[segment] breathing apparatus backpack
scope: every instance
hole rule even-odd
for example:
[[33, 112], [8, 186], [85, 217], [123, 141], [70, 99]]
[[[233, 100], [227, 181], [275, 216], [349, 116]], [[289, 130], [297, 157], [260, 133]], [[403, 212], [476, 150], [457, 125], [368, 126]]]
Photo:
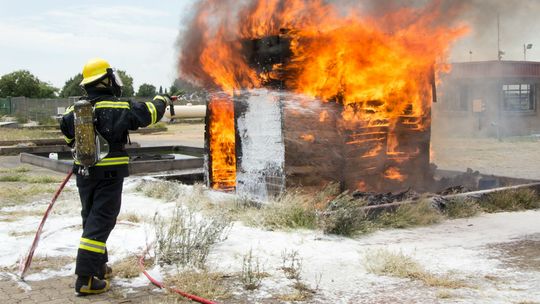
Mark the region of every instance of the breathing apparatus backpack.
[[95, 127], [94, 107], [90, 101], [86, 100], [79, 100], [74, 105], [74, 118], [75, 140], [75, 145], [72, 151], [73, 157], [82, 167], [79, 174], [84, 175], [88, 175], [88, 168], [93, 166], [106, 157], [109, 152], [109, 144], [105, 138], [99, 134]]

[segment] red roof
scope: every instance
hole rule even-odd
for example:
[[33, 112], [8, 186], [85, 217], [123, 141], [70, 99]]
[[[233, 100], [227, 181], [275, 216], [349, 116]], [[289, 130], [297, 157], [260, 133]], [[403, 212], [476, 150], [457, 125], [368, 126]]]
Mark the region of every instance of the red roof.
[[507, 77], [516, 78], [525, 78], [527, 77], [540, 78], [540, 62], [520, 61], [482, 61], [480, 62], [473, 62], [453, 63], [451, 72], [450, 73], [450, 77], [455, 78], [509, 78]]

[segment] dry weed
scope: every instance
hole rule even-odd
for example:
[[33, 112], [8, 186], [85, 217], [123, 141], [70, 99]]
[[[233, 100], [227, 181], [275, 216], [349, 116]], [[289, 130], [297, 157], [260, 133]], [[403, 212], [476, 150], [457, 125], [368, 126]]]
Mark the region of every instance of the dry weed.
[[55, 176], [39, 175], [29, 175], [18, 173], [14, 174], [2, 175], [0, 177], [0, 182], [20, 182], [37, 184], [60, 183], [61, 179], [60, 178]]
[[14, 140], [18, 140], [41, 139], [47, 139], [62, 138], [59, 136], [55, 136], [50, 132], [44, 130], [36, 129], [28, 130], [30, 129], [14, 129], [10, 128], [8, 132], [0, 132], [0, 141]]
[[192, 210], [179, 205], [177, 205], [170, 219], [155, 215], [154, 222], [156, 229], [156, 244], [155, 249], [159, 264], [191, 265], [196, 267], [203, 268], [211, 248], [215, 243], [225, 240], [231, 226], [231, 222], [228, 218], [217, 215], [206, 217], [196, 213]]
[[286, 250], [281, 253], [282, 265], [281, 270], [285, 273], [286, 278], [295, 280], [299, 281], [301, 278], [302, 264], [302, 260], [299, 255], [298, 251], [294, 250], [290, 251]]
[[207, 272], [185, 271], [187, 272], [182, 272], [170, 277], [165, 278], [165, 282], [166, 286], [176, 287], [176, 288], [188, 293], [197, 295], [204, 298], [215, 300], [223, 300], [231, 297], [226, 281], [227, 276], [222, 273], [212, 272]]
[[[141, 274], [139, 267], [139, 257], [134, 255], [130, 255], [119, 261], [110, 266], [112, 267], [114, 276], [122, 278], [133, 278], [137, 277]], [[153, 259], [145, 259], [144, 264], [145, 268], [151, 267], [153, 264]]]
[[416, 261], [413, 258], [402, 253], [394, 253], [383, 249], [372, 251], [367, 253], [365, 257], [365, 265], [368, 271], [376, 274], [410, 279], [415, 281], [419, 281], [430, 287], [438, 287], [456, 289], [468, 287], [463, 281], [450, 278], [449, 276], [438, 276], [428, 272]]
[[121, 213], [118, 218], [118, 221], [127, 221], [133, 223], [140, 223], [142, 220], [142, 216], [139, 215], [135, 213], [127, 212], [129, 213]]
[[180, 196], [184, 194], [177, 182], [165, 181], [146, 180], [142, 180], [136, 187], [136, 191], [141, 192], [145, 195], [149, 197], [166, 200], [167, 201], [174, 201]]
[[25, 173], [31, 170], [26, 166], [17, 166], [19, 167], [11, 168], [0, 168], [0, 173], [7, 174]]
[[240, 275], [240, 279], [245, 290], [254, 290], [260, 287], [263, 278], [269, 275], [262, 270], [258, 257], [253, 257], [253, 255], [251, 248], [248, 253], [243, 256], [242, 269]]
[[36, 231], [31, 231], [33, 230], [27, 231], [19, 231], [11, 230], [13, 231], [9, 231], [8, 236], [13, 237], [23, 237], [27, 236], [34, 235]]

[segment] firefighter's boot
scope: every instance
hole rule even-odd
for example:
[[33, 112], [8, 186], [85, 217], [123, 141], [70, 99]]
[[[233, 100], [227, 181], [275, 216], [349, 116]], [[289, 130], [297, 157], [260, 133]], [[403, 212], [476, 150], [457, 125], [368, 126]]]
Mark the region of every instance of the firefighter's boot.
[[75, 285], [75, 291], [78, 296], [83, 296], [95, 294], [100, 294], [105, 292], [110, 289], [110, 284], [108, 280], [100, 280], [92, 276], [78, 276]]
[[98, 276], [97, 274], [97, 278], [101, 280], [106, 279], [111, 279], [113, 275], [112, 274], [112, 268], [106, 264], [103, 264], [102, 268], [99, 274]]

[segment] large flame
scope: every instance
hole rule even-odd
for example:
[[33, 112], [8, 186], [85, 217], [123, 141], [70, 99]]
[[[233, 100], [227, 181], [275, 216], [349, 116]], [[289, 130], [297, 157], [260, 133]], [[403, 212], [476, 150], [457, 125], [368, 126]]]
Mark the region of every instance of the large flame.
[[[197, 13], [184, 38], [180, 64], [180, 75], [207, 88], [220, 90], [233, 94], [235, 90], [262, 87], [277, 69], [293, 77], [287, 77], [286, 86], [290, 90], [326, 101], [337, 101], [344, 105], [341, 121], [343, 129], [388, 127], [387, 144], [383, 147], [378, 143], [361, 156], [372, 157], [381, 151], [398, 159], [402, 158], [397, 135], [392, 133], [397, 124], [407, 125], [410, 130], [423, 130], [428, 123], [433, 82], [440, 71], [449, 69], [445, 63], [451, 44], [469, 30], [463, 25], [454, 25], [448, 21], [458, 13], [451, 6], [436, 0], [423, 7], [405, 8], [370, 16], [357, 6], [349, 6], [345, 11], [342, 1], [327, 2], [320, 0], [201, 0], [197, 7]], [[290, 39], [290, 57], [285, 64], [276, 62], [272, 70], [257, 70], [251, 67], [243, 51], [241, 42], [276, 35]], [[400, 171], [392, 169], [380, 174], [393, 181]], [[363, 140], [345, 139], [357, 144]], [[326, 120], [326, 114], [321, 114], [320, 121]], [[234, 134], [225, 136], [234, 141]]]
[[234, 111], [233, 105], [229, 98], [217, 95], [214, 95], [208, 105], [211, 118], [209, 121], [208, 132], [210, 133], [209, 142], [211, 166], [210, 171], [212, 183], [212, 188], [217, 189], [231, 189], [235, 188], [236, 182], [236, 169], [235, 146]]

